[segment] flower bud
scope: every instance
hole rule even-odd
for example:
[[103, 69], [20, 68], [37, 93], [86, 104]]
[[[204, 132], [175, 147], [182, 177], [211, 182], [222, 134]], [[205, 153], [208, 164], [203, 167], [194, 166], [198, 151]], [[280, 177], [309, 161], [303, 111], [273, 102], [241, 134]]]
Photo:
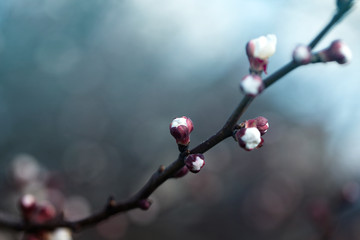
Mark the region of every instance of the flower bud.
[[261, 137], [261, 134], [259, 130], [255, 127], [251, 127], [249, 128], [243, 128], [237, 131], [235, 135], [235, 138], [238, 142], [240, 147], [244, 148], [245, 150], [250, 151], [254, 149], [263, 146], [261, 145], [260, 145], [263, 141]]
[[253, 75], [247, 75], [241, 80], [240, 84], [240, 88], [243, 93], [254, 97], [261, 93], [263, 91], [264, 87], [263, 81], [259, 75], [255, 75], [251, 74]]
[[303, 65], [307, 64], [311, 62], [311, 58], [312, 56], [310, 48], [304, 45], [298, 45], [293, 52], [293, 54], [292, 56], [294, 61], [299, 64]]
[[256, 127], [260, 132], [262, 136], [263, 135], [264, 135], [267, 131], [269, 127], [269, 125], [268, 120], [264, 117], [260, 116], [255, 119]]
[[56, 214], [56, 211], [53, 205], [48, 202], [44, 202], [46, 203], [39, 204], [37, 207], [35, 215], [33, 220], [38, 223], [44, 223], [55, 218]]
[[250, 68], [251, 72], [261, 73], [263, 70], [266, 74], [267, 73], [266, 68], [267, 70], [268, 58], [271, 56], [275, 53], [276, 49], [276, 44], [277, 40], [276, 36], [272, 34], [267, 34], [269, 35], [258, 37], [260, 38], [253, 39], [248, 42], [246, 46], [246, 50], [247, 54], [250, 64]]
[[25, 195], [20, 199], [19, 204], [20, 209], [25, 220], [30, 220], [31, 216], [35, 210], [36, 208], [36, 204], [35, 199], [33, 195], [28, 194], [26, 195]]
[[335, 61], [340, 64], [344, 64], [350, 62], [352, 57], [352, 53], [349, 47], [344, 43], [340, 40], [336, 40], [334, 41], [333, 41], [329, 48], [323, 50], [318, 53], [319, 59], [323, 62], [328, 62]]
[[204, 156], [201, 154], [190, 154], [190, 155], [186, 157], [185, 162], [186, 167], [192, 172], [195, 173], [199, 172], [204, 165], [205, 165]]
[[146, 199], [143, 199], [139, 201], [139, 205], [140, 209], [144, 210], [148, 210], [150, 207], [152, 203], [150, 200]]
[[192, 132], [193, 128], [193, 124], [190, 118], [184, 116], [180, 118], [176, 118], [171, 122], [170, 127], [170, 132], [171, 134], [175, 139], [177, 143], [177, 144], [187, 146], [190, 142], [190, 133]]

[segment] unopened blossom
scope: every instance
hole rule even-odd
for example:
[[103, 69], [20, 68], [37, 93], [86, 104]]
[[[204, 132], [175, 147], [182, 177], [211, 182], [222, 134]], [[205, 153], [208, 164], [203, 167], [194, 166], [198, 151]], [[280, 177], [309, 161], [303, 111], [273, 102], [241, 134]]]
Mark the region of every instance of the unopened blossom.
[[269, 125], [268, 120], [264, 117], [260, 116], [255, 119], [256, 124], [256, 128], [260, 131], [261, 135], [264, 135], [267, 131], [269, 127]]
[[[23, 218], [26, 222], [37, 224], [41, 224], [46, 223], [55, 219], [57, 215], [56, 211], [54, 207], [51, 203], [47, 202], [37, 203], [34, 197], [28, 194], [22, 197], [19, 202], [19, 207], [21, 211]], [[71, 240], [72, 238], [70, 230], [65, 228], [59, 228], [52, 231], [47, 231], [41, 230], [34, 232], [24, 234], [23, 240]]]
[[185, 161], [184, 161], [186, 166], [191, 172], [195, 173], [199, 172], [204, 165], [205, 165], [204, 156], [201, 154], [190, 154], [190, 155], [186, 157]]
[[260, 131], [261, 135], [264, 135], [267, 131], [269, 127], [269, 125], [268, 120], [264, 117], [260, 116], [254, 119], [250, 119], [245, 121], [244, 123], [244, 127], [247, 128], [255, 127]]
[[312, 56], [311, 51], [309, 47], [304, 45], [298, 45], [293, 52], [293, 54], [292, 56], [294, 61], [299, 64], [304, 65], [310, 63], [311, 61]]
[[349, 62], [352, 58], [352, 53], [350, 49], [343, 41], [339, 40], [336, 40], [331, 43], [330, 47], [319, 52], [318, 55], [321, 61], [324, 62], [328, 62], [335, 61], [340, 64], [344, 64]]
[[35, 210], [33, 215], [32, 220], [33, 221], [37, 223], [44, 223], [53, 219], [56, 217], [56, 211], [54, 207], [51, 203], [47, 202], [42, 202], [44, 203], [37, 204], [36, 210]]
[[277, 40], [276, 36], [272, 34], [267, 34], [269, 35], [258, 37], [260, 38], [253, 39], [248, 42], [246, 46], [246, 50], [247, 54], [250, 64], [250, 69], [251, 71], [257, 73], [261, 73], [263, 70], [266, 74], [267, 73], [267, 69], [268, 59], [270, 57], [275, 53]]
[[240, 82], [240, 88], [243, 93], [254, 97], [261, 93], [264, 89], [264, 85], [262, 80], [260, 76], [258, 75], [253, 74], [249, 75], [246, 75]]
[[190, 118], [183, 116], [184, 117], [176, 118], [171, 122], [170, 127], [170, 132], [171, 134], [175, 139], [177, 143], [177, 144], [187, 146], [190, 142], [190, 133], [192, 132], [193, 128], [193, 124]]
[[36, 208], [36, 204], [34, 196], [30, 194], [29, 194], [22, 196], [19, 202], [19, 206], [24, 219], [28, 221], [29, 220], [31, 219]]
[[262, 146], [262, 144], [263, 140], [262, 140], [260, 131], [255, 127], [252, 127], [248, 128], [243, 128], [237, 131], [235, 135], [235, 138], [240, 146], [241, 147], [248, 151], [250, 151], [254, 149]]

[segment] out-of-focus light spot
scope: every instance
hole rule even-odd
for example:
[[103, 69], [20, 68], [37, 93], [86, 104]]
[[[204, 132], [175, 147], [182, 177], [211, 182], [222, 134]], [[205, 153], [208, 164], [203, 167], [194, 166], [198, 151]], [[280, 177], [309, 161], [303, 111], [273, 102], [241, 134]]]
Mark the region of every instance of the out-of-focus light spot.
[[66, 198], [63, 209], [64, 213], [64, 215], [67, 220], [74, 221], [81, 219], [88, 216], [90, 213], [90, 205], [87, 200], [84, 197], [80, 196], [73, 196]]
[[0, 234], [0, 240], [4, 240], [17, 239], [23, 239], [21, 238], [16, 238], [10, 233], [5, 231], [1, 231]]
[[136, 209], [129, 212], [128, 211], [128, 215], [132, 222], [133, 222], [140, 225], [147, 225], [154, 221], [157, 217], [159, 213], [160, 209], [160, 205], [158, 201], [154, 198], [152, 198], [150, 199], [152, 203], [149, 209], [145, 211], [144, 210]]
[[182, 200], [185, 196], [186, 189], [185, 188], [184, 183], [183, 181], [179, 181], [176, 179], [172, 180], [169, 180], [159, 188], [155, 193], [156, 197], [161, 200], [161, 205], [162, 209], [171, 208], [171, 209], [175, 207], [176, 203], [177, 203]]
[[101, 223], [96, 227], [97, 231], [103, 238], [111, 240], [120, 239], [125, 236], [128, 226], [128, 221], [125, 215], [121, 214], [114, 216], [102, 223]]
[[13, 176], [15, 181], [20, 181], [18, 182], [25, 183], [30, 182], [37, 179], [38, 178], [41, 171], [41, 168], [37, 161], [33, 156], [26, 154], [20, 154], [14, 157], [12, 164], [12, 170]]
[[50, 202], [54, 205], [55, 209], [63, 209], [63, 205], [64, 205], [65, 198], [62, 192], [56, 189], [48, 189], [50, 188], [46, 189], [46, 197], [49, 201]]
[[37, 181], [26, 182], [28, 183], [24, 185], [22, 189], [22, 193], [25, 194], [30, 194], [34, 196], [37, 200], [42, 201], [47, 199], [47, 195], [45, 186], [43, 182], [41, 181], [35, 180]]

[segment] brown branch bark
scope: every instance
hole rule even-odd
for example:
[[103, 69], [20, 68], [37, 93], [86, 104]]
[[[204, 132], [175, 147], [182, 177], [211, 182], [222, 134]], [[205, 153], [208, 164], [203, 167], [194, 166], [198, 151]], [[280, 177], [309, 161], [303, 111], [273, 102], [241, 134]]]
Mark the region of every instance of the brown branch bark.
[[[77, 232], [95, 225], [112, 216], [119, 213], [128, 211], [140, 207], [140, 201], [148, 198], [156, 189], [184, 166], [184, 158], [189, 154], [200, 153], [204, 153], [225, 139], [232, 136], [235, 127], [240, 118], [254, 99], [255, 97], [245, 96], [230, 116], [222, 128], [217, 133], [198, 145], [192, 149], [179, 154], [178, 158], [166, 168], [160, 167], [137, 193], [124, 202], [117, 202], [111, 198], [105, 205], [103, 209], [81, 220], [75, 221], [68, 221], [60, 219], [44, 224], [40, 224], [26, 223], [19, 219], [13, 219], [12, 217], [0, 214], [0, 228], [16, 231], [25, 231], [32, 232], [40, 230], [52, 230], [61, 227], [65, 227]], [[350, 4], [349, 6], [338, 9], [329, 23], [324, 28], [314, 39], [308, 46], [312, 49], [316, 46], [319, 41], [328, 33], [333, 26], [339, 22], [342, 18], [351, 8]], [[265, 88], [267, 88], [287, 74], [301, 65], [292, 61], [264, 79]]]

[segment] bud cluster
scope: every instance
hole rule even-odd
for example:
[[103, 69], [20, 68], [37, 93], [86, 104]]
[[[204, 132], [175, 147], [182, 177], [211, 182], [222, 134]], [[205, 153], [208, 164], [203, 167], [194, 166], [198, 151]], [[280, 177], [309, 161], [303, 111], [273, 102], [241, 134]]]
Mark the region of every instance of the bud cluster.
[[260, 38], [253, 39], [248, 42], [246, 46], [246, 51], [250, 65], [250, 74], [243, 77], [240, 82], [240, 88], [243, 93], [249, 96], [255, 97], [263, 91], [265, 87], [263, 81], [261, 77], [262, 72], [268, 73], [267, 72], [268, 58], [272, 56], [275, 53], [277, 40], [276, 36], [272, 34], [267, 34], [269, 35], [258, 37]]
[[[41, 203], [37, 203], [34, 196], [28, 194], [22, 197], [19, 202], [19, 207], [21, 211], [22, 216], [25, 222], [29, 223], [42, 224], [47, 222], [52, 221], [56, 218], [57, 214], [55, 209], [53, 205], [48, 202]], [[59, 228], [52, 232], [44, 231], [40, 231], [29, 233], [24, 236], [24, 240], [71, 240], [72, 238], [71, 234], [69, 230], [65, 228]]]
[[235, 139], [238, 143], [240, 147], [244, 148], [245, 150], [250, 151], [254, 149], [262, 147], [262, 146], [264, 142], [263, 138], [261, 136], [265, 134], [267, 131], [269, 127], [268, 120], [265, 118], [260, 116], [254, 119], [247, 120], [242, 124], [243, 126], [241, 129], [237, 130], [234, 134]]

